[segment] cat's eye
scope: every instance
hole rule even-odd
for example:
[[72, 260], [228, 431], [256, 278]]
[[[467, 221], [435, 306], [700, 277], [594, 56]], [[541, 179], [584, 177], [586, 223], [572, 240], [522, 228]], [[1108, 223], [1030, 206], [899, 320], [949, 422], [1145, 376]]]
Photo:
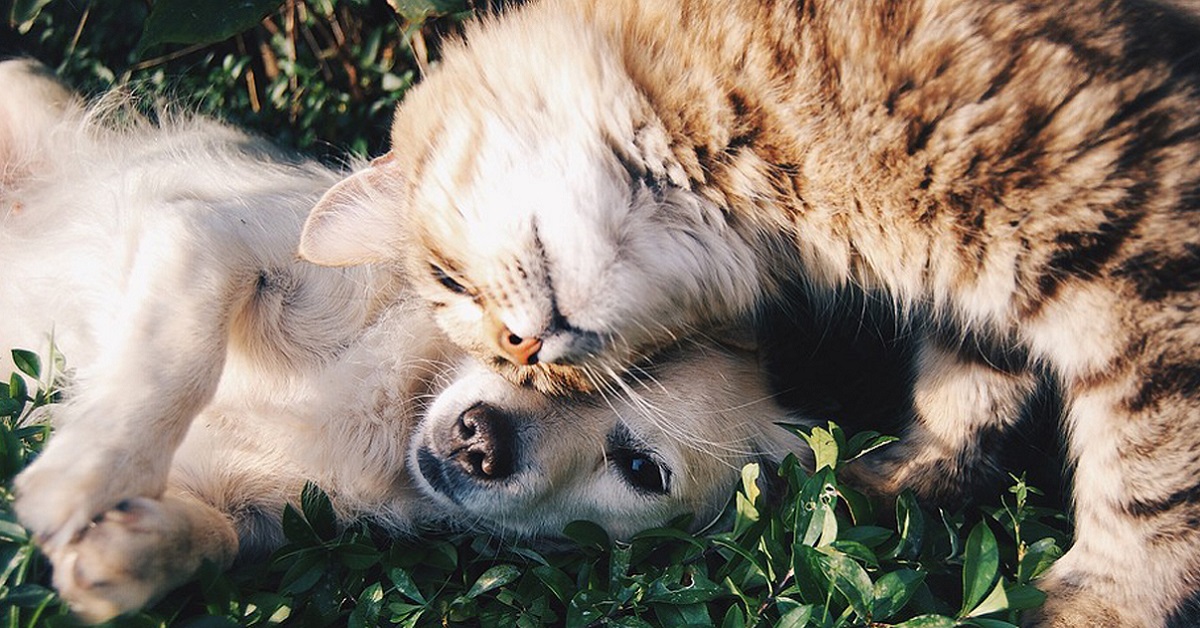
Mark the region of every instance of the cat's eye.
[[450, 291], [457, 294], [469, 294], [469, 290], [463, 285], [457, 281], [439, 266], [431, 263], [430, 268], [436, 281], [445, 288]]
[[652, 453], [639, 446], [635, 438], [622, 425], [608, 437], [608, 456], [609, 462], [632, 488], [640, 492], [656, 495], [667, 495], [670, 491], [671, 473], [662, 461]]

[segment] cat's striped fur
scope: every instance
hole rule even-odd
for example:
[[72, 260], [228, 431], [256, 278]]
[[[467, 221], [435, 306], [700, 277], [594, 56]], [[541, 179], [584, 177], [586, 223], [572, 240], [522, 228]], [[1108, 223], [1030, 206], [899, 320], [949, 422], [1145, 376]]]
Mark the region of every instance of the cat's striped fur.
[[[1157, 625], [1180, 620], [1200, 589], [1200, 49], [1196, 17], [1174, 6], [1119, 0], [1057, 2], [982, 0], [598, 0], [550, 0], [476, 27], [400, 108], [389, 158], [328, 194], [309, 220], [301, 252], [316, 261], [352, 264], [412, 252], [408, 268], [451, 337], [521, 381], [547, 389], [597, 386], [680, 334], [714, 333], [772, 298], [781, 279], [801, 277], [817, 290], [853, 285], [890, 295], [898, 312], [926, 332], [913, 396], [919, 414], [902, 447], [861, 474], [880, 489], [914, 486], [926, 495], [950, 495], [980, 457], [980, 435], [1004, 430], [1041, 375], [1057, 378], [1069, 403], [1065, 427], [1074, 476], [1076, 544], [1041, 583], [1051, 599], [1034, 621], [1049, 625]], [[1007, 358], [999, 365], [961, 339], [983, 339]]]

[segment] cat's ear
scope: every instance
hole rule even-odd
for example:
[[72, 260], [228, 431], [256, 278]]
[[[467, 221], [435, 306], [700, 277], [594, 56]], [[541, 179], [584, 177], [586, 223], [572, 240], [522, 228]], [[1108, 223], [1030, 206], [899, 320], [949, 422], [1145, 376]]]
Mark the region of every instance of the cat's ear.
[[399, 256], [403, 212], [401, 206], [403, 174], [398, 171], [390, 153], [373, 161], [368, 167], [356, 172], [327, 191], [312, 210], [303, 228], [298, 252], [302, 259], [324, 266], [345, 266], [393, 260]]
[[79, 106], [78, 98], [60, 82], [49, 68], [35, 61], [20, 59], [0, 62], [0, 126], [0, 183], [14, 183], [37, 168], [38, 162], [47, 158], [48, 152], [54, 149], [51, 137], [53, 129], [67, 117], [69, 111]]

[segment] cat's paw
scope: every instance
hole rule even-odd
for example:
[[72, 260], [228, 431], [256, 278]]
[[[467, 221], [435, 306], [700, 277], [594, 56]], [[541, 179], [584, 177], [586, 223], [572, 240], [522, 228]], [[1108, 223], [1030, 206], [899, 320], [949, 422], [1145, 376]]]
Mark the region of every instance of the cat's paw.
[[226, 564], [236, 551], [237, 540], [231, 525], [221, 517], [211, 515], [213, 509], [191, 502], [135, 498], [123, 502], [100, 517], [75, 540], [49, 553], [53, 568], [53, 582], [62, 597], [79, 618], [88, 622], [102, 622], [119, 615], [145, 607], [163, 594], [190, 578], [205, 559]]
[[1126, 581], [1123, 587], [1119, 581], [1130, 573], [1074, 569], [1070, 566], [1079, 562], [1079, 554], [1071, 550], [1042, 577], [1034, 583], [1046, 596], [1046, 602], [1039, 608], [1028, 611], [1022, 615], [1022, 625], [1027, 628], [1087, 628], [1108, 627], [1131, 628], [1157, 628], [1164, 625], [1168, 605], [1158, 596], [1163, 592], [1154, 590], [1143, 582]]
[[53, 438], [42, 454], [15, 479], [16, 500], [14, 506], [18, 518], [44, 550], [51, 551], [72, 541], [91, 524], [94, 519], [124, 500], [136, 497], [158, 497], [164, 490], [170, 458], [151, 451], [114, 450], [95, 443], [79, 442], [80, 438], [64, 431]]
[[950, 456], [930, 455], [926, 452], [906, 452], [898, 456], [893, 452], [880, 456], [869, 455], [850, 462], [839, 470], [839, 477], [852, 486], [874, 497], [890, 501], [906, 489], [913, 491], [925, 504], [934, 506], [960, 504], [980, 487], [988, 486], [990, 466], [979, 469], [960, 464]]
[[1047, 601], [1041, 608], [1023, 613], [1021, 624], [1025, 628], [1095, 628], [1099, 627], [1148, 628], [1156, 624], [1145, 621], [1145, 617], [1125, 612], [1100, 596], [1076, 590], [1057, 590], [1052, 586], [1048, 590], [1039, 582], [1038, 587], [1047, 593]]

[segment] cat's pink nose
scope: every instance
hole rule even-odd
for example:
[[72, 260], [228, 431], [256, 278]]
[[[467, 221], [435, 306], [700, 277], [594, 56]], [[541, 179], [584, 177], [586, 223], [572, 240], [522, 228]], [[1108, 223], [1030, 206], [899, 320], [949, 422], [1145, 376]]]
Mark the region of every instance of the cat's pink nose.
[[513, 333], [504, 327], [499, 334], [499, 344], [502, 351], [514, 362], [519, 365], [532, 365], [538, 363], [538, 353], [542, 346], [542, 341], [538, 338], [524, 338]]

